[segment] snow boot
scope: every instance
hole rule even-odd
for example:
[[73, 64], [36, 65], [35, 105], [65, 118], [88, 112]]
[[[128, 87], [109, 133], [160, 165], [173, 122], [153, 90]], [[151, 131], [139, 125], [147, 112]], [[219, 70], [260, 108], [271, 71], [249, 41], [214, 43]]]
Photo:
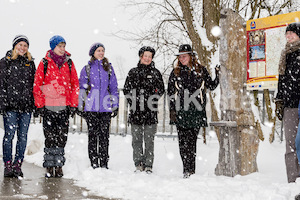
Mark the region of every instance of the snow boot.
[[46, 171], [45, 177], [48, 178], [54, 177], [54, 171], [53, 167], [48, 167], [47, 166]]
[[63, 171], [61, 166], [57, 167], [55, 167], [55, 177], [59, 178], [63, 177]]
[[14, 175], [12, 167], [12, 162], [11, 161], [7, 161], [5, 164], [4, 169], [4, 177], [14, 177]]
[[189, 177], [194, 174], [196, 173], [192, 172], [184, 172], [183, 177], [185, 179], [191, 178]]
[[152, 168], [150, 167], [145, 167], [145, 172], [148, 174], [152, 174]]
[[94, 159], [90, 159], [91, 163], [91, 165], [93, 168], [94, 169], [101, 167], [99, 165], [99, 159], [97, 158], [92, 158]]
[[143, 163], [140, 163], [137, 167], [136, 165], [136, 170], [133, 172], [140, 172], [144, 171], [144, 167]]
[[300, 192], [299, 194], [295, 196], [295, 200], [300, 200]]
[[22, 163], [22, 162], [23, 161], [19, 160], [15, 162], [13, 166], [13, 172], [15, 177], [23, 177], [23, 173], [21, 169]]

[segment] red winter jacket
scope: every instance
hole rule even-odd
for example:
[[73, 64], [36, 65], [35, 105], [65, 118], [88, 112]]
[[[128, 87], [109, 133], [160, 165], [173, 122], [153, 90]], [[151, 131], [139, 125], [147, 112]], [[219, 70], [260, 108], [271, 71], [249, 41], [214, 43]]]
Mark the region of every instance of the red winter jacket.
[[40, 62], [35, 74], [33, 93], [36, 107], [41, 108], [45, 106], [48, 107], [65, 107], [63, 106], [78, 107], [79, 83], [77, 73], [73, 62], [72, 61], [71, 74], [69, 67], [68, 62], [67, 62], [71, 55], [66, 51], [67, 56], [65, 62], [60, 69], [55, 63], [49, 56], [49, 50], [44, 58], [48, 60], [47, 72], [44, 76], [44, 67], [43, 60]]

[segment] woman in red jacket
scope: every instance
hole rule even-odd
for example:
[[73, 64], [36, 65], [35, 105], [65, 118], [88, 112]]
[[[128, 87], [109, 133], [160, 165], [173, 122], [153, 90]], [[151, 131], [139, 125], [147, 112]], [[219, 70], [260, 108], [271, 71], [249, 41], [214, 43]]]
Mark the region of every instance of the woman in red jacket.
[[71, 55], [65, 50], [66, 42], [63, 37], [57, 35], [50, 38], [50, 44], [51, 50], [48, 51], [40, 63], [36, 71], [33, 91], [35, 100], [35, 106], [39, 109], [39, 113], [43, 118], [43, 129], [45, 137], [44, 161], [43, 165], [47, 170], [46, 177], [62, 177], [63, 175], [62, 167], [65, 163], [64, 148], [66, 144], [69, 125], [69, 116], [74, 116], [78, 104], [79, 84], [77, 73], [74, 64], [70, 58]]

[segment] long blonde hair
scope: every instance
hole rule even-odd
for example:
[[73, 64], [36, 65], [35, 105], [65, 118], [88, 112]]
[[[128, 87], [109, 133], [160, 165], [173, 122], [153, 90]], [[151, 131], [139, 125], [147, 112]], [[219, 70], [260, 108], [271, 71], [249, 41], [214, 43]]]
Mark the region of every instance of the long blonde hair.
[[[19, 55], [16, 50], [16, 48], [14, 48], [12, 52], [11, 60], [12, 59], [13, 60], [17, 59], [17, 58]], [[25, 58], [26, 56], [30, 62], [32, 59], [32, 57], [29, 51], [28, 50], [25, 54]]]

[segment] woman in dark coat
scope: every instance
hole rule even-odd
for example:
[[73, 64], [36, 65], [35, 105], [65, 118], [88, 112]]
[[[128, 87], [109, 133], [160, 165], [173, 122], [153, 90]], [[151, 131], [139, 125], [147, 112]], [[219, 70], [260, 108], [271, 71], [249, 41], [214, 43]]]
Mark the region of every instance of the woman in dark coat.
[[297, 129], [299, 120], [298, 115], [298, 106], [300, 98], [300, 32], [300, 23], [292, 23], [287, 26], [286, 31], [286, 35], [287, 43], [281, 54], [279, 65], [279, 71], [278, 90], [276, 98], [276, 114], [279, 120], [283, 120], [284, 131], [285, 135], [286, 143], [286, 148], [285, 159], [287, 175], [288, 182], [295, 182], [299, 175], [299, 166], [297, 157], [296, 152], [295, 140], [297, 133]]
[[[130, 105], [130, 110], [129, 123], [131, 123], [132, 144], [133, 150], [133, 158], [136, 169], [136, 171], [145, 171], [148, 173], [152, 173], [152, 169], [154, 157], [154, 137], [156, 133], [158, 120], [157, 119], [157, 106], [159, 98], [164, 94], [164, 85], [161, 73], [155, 68], [155, 64], [152, 60], [155, 54], [155, 51], [152, 47], [144, 46], [139, 51], [140, 60], [137, 67], [131, 69], [126, 79], [123, 91]], [[143, 149], [143, 142], [145, 147]]]
[[195, 173], [196, 144], [197, 140], [197, 136], [201, 127], [207, 127], [207, 120], [205, 107], [206, 105], [206, 89], [214, 90], [217, 86], [219, 82], [218, 67], [216, 69], [216, 76], [215, 80], [212, 80], [206, 68], [198, 63], [197, 59], [192, 50], [191, 46], [187, 44], [183, 44], [179, 48], [178, 58], [178, 62], [174, 69], [170, 75], [168, 85], [168, 95], [170, 99], [170, 124], [175, 124], [178, 132], [180, 154], [183, 162], [183, 167], [184, 179]]
[[[31, 55], [28, 50], [29, 46], [29, 42], [27, 37], [23, 35], [17, 35], [13, 41], [13, 46], [12, 50], [8, 51], [5, 57], [0, 60], [0, 109], [3, 114], [5, 133], [3, 139], [3, 159], [5, 167], [4, 172], [4, 177], [24, 177], [21, 168], [27, 143], [27, 135], [31, 117], [31, 114], [35, 107], [34, 104], [33, 92], [34, 77], [36, 68]], [[14, 159], [12, 157], [12, 146], [14, 135], [17, 130], [17, 136], [16, 153]]]

